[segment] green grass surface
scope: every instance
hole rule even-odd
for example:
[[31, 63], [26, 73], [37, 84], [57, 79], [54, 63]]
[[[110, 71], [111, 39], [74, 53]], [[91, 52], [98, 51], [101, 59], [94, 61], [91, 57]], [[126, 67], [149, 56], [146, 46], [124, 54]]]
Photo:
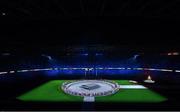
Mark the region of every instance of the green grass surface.
[[[54, 80], [46, 83], [16, 98], [23, 101], [37, 101], [56, 102], [81, 102], [83, 101], [83, 97], [77, 96], [73, 96], [66, 94], [59, 88], [62, 83], [69, 80]], [[116, 94], [108, 96], [102, 97], [96, 97], [95, 100], [97, 102], [141, 102], [161, 102], [167, 100], [166, 98], [148, 89], [120, 89]], [[118, 84], [123, 85], [133, 85], [133, 83], [131, 83], [127, 80], [113, 80], [116, 81]]]
[[161, 102], [167, 100], [166, 98], [148, 89], [121, 89], [118, 91], [119, 92], [115, 94], [110, 96], [102, 97], [96, 97], [96, 102]]
[[81, 102], [83, 101], [83, 97], [75, 96], [73, 96], [66, 94], [59, 88], [60, 86], [64, 81], [65, 80], [53, 80], [55, 81], [51, 81], [44, 84], [24, 94], [16, 98], [23, 101], [39, 101], [56, 102], [56, 101], [63, 102], [69, 102], [69, 101], [71, 102], [76, 101]]

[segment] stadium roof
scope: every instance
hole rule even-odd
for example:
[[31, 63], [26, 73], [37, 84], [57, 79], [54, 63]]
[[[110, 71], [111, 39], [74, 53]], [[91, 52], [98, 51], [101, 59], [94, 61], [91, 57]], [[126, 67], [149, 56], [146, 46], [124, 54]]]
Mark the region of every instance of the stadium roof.
[[180, 16], [179, 0], [170, 0], [166, 1], [162, 0], [113, 0], [42, 0], [38, 1], [30, 0], [24, 0], [10, 1], [5, 0], [1, 1], [1, 13], [6, 16], [9, 16], [19, 18], [25, 17], [32, 18], [38, 18], [36, 17], [43, 18], [58, 18], [67, 17], [92, 16], [133, 16], [154, 17], [165, 17]]
[[176, 0], [171, 0], [167, 1], [161, 0], [137, 0], [139, 1], [131, 0], [62, 0], [35, 0], [25, 0], [11, 1], [5, 0], [0, 2], [1, 6], [0, 13], [1, 14], [0, 29], [1, 42], [8, 45], [22, 45], [42, 47], [45, 46], [52, 45], [56, 46], [77, 44], [80, 45], [98, 44], [117, 45], [136, 46], [140, 46], [155, 49], [158, 47], [165, 49], [169, 48], [178, 49], [179, 44], [178, 39], [180, 35], [178, 27], [180, 24], [180, 9], [179, 5], [180, 1]]

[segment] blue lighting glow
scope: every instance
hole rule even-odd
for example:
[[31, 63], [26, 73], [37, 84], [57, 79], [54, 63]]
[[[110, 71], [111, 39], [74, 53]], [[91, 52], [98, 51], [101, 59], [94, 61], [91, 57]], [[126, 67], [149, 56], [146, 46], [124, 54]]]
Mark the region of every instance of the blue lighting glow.
[[133, 59], [136, 60], [139, 55], [134, 55]]
[[166, 69], [149, 68], [144, 68], [124, 67], [94, 67], [57, 67], [53, 68], [44, 68], [38, 69], [40, 68], [34, 69], [25, 69], [21, 70], [13, 71], [12, 70], [8, 72], [0, 72], [0, 75], [2, 75], [10, 73], [10, 74], [17, 73], [26, 73], [26, 74], [30, 72], [46, 72], [44, 73], [48, 75], [46, 76], [51, 76], [68, 75], [76, 75], [74, 74], [81, 75], [85, 75], [85, 73], [86, 71], [86, 74], [95, 75], [93, 76], [102, 75], [135, 75], [142, 74], [147, 71], [158, 72], [180, 72], [180, 70]]
[[80, 55], [84, 56], [88, 56], [90, 54], [86, 53], [84, 53]]
[[48, 59], [51, 60], [52, 60], [52, 57], [51, 56], [47, 56]]
[[42, 56], [47, 58], [48, 60], [52, 60], [52, 57], [51, 56], [42, 54]]
[[102, 56], [104, 54], [100, 53], [97, 53], [94, 55], [98, 56]]
[[60, 73], [61, 75], [60, 70], [55, 70], [52, 68], [51, 70], [47, 71], [45, 71], [45, 74], [49, 76], [53, 76], [60, 75]]

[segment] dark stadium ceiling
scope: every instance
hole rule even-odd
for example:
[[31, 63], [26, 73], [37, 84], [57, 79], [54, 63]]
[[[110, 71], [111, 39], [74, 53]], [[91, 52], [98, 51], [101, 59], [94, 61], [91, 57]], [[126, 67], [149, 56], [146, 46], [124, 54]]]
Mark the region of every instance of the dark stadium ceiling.
[[50, 17], [54, 18], [68, 16], [68, 17], [89, 16], [144, 16], [149, 17], [170, 16], [180, 16], [180, 9], [179, 5], [180, 1], [178, 0], [10, 0], [1, 0], [1, 14], [5, 16], [17, 17], [18, 18], [27, 17], [31, 18], [32, 17], [36, 17], [45, 18]]
[[2, 29], [0, 32], [0, 41], [7, 44], [12, 45], [18, 45], [22, 44], [26, 45], [42, 47], [42, 46], [51, 45], [76, 44], [84, 45], [91, 44], [99, 44], [122, 45], [140, 45], [144, 46], [149, 45], [153, 49], [157, 49], [157, 47], [162, 47], [163, 49], [170, 48], [175, 48], [179, 47], [179, 43], [178, 39], [180, 36], [179, 30], [180, 22], [180, 0], [10, 0], [0, 0], [0, 15], [1, 13], [0, 29]]

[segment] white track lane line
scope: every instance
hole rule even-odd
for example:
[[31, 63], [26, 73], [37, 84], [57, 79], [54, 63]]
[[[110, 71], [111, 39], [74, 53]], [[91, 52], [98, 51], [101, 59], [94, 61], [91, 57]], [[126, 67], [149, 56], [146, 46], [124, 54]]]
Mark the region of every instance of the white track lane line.
[[89, 96], [85, 96], [83, 99], [84, 102], [95, 102], [95, 97]]
[[147, 89], [147, 88], [141, 85], [119, 85], [119, 88], [122, 89]]

